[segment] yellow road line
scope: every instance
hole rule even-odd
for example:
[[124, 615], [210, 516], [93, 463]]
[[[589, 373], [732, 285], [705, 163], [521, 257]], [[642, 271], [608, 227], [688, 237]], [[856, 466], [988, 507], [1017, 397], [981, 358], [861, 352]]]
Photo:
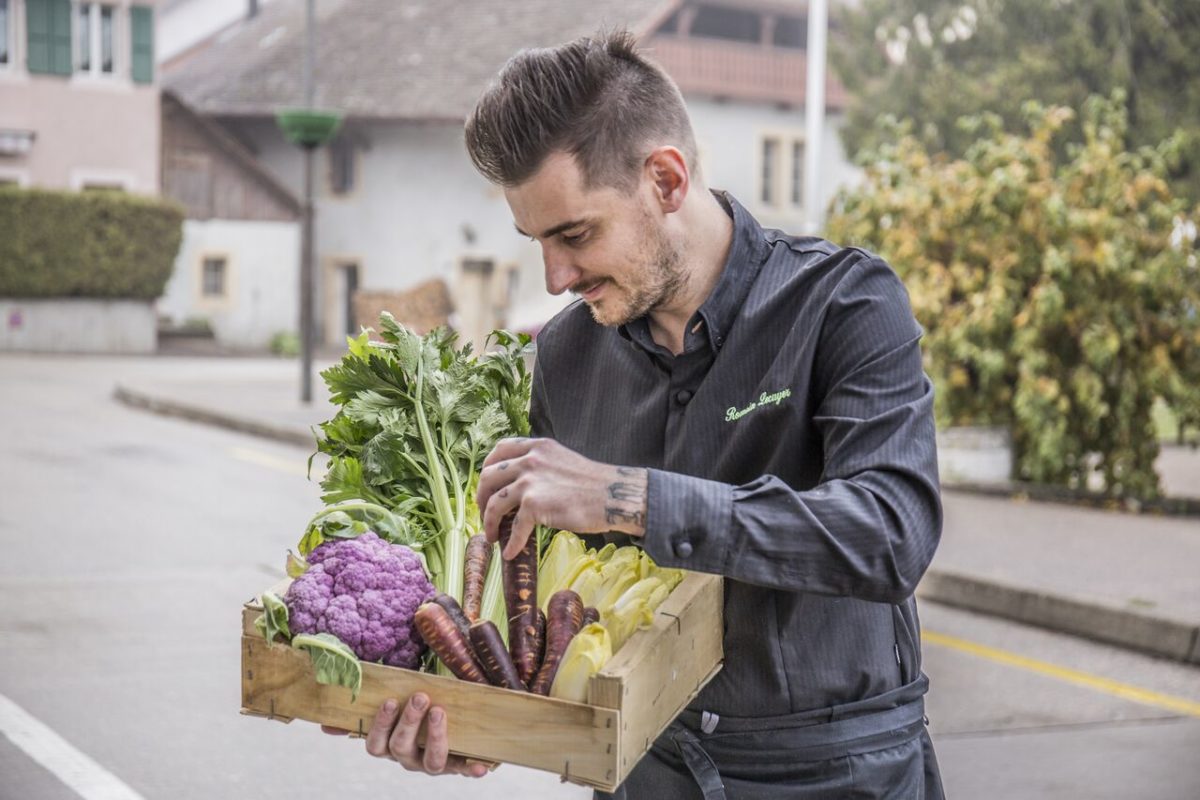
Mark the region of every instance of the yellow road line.
[[235, 447], [230, 448], [230, 454], [236, 459], [292, 474], [298, 475], [303, 477], [307, 476], [307, 464], [303, 461], [298, 462], [294, 460], [277, 457], [267, 453], [247, 448]]
[[1200, 703], [1108, 679], [1070, 668], [1064, 667], [933, 631], [924, 630], [921, 635], [924, 642], [945, 647], [992, 661], [1012, 666], [1069, 683], [1088, 688], [1121, 698], [1191, 716], [1200, 717]]

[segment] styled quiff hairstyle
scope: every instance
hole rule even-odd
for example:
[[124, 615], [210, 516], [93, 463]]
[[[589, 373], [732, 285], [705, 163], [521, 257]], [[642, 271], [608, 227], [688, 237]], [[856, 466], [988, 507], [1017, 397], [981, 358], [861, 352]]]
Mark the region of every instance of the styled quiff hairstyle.
[[637, 53], [635, 36], [624, 29], [548, 48], [523, 50], [511, 58], [485, 91], [465, 125], [466, 146], [476, 167], [490, 182], [509, 188], [530, 179], [552, 152], [561, 151], [573, 155], [581, 168], [586, 188], [610, 187], [632, 191], [647, 155], [656, 147], [669, 144], [681, 150], [694, 176], [697, 170], [694, 136], [682, 97], [671, 77]]

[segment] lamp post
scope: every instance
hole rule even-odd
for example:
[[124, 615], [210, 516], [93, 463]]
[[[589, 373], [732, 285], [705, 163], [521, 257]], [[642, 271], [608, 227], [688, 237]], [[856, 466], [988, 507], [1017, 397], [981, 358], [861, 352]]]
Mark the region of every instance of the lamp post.
[[314, 0], [307, 0], [305, 68], [304, 67], [305, 107], [280, 110], [276, 115], [276, 123], [289, 141], [304, 149], [304, 195], [302, 229], [302, 247], [299, 289], [299, 322], [301, 345], [301, 402], [310, 403], [312, 399], [312, 365], [315, 336], [314, 325], [314, 303], [313, 182], [315, 150], [332, 139], [343, 121], [339, 112], [314, 108], [314, 73], [315, 25]]
[[826, 42], [828, 29], [827, 0], [811, 0], [808, 7], [808, 33], [806, 67], [806, 101], [805, 120], [806, 124], [803, 198], [805, 215], [804, 232], [810, 235], [818, 235], [821, 224], [820, 192], [821, 184], [819, 171], [821, 163], [821, 147], [825, 118]]

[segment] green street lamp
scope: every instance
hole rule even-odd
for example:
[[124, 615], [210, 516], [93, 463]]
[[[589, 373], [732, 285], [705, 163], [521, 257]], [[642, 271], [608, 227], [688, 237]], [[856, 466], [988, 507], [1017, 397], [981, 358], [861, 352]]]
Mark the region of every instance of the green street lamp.
[[299, 321], [301, 345], [301, 403], [312, 403], [312, 367], [315, 336], [314, 325], [314, 292], [313, 193], [314, 152], [333, 138], [342, 123], [342, 116], [339, 112], [315, 108], [314, 63], [316, 18], [313, 0], [306, 0], [306, 41], [304, 71], [305, 107], [284, 109], [277, 112], [275, 121], [287, 140], [304, 149], [304, 200], [302, 230], [302, 249]]
[[328, 143], [336, 134], [340, 128], [343, 118], [338, 111], [305, 108], [282, 109], [276, 113], [276, 122], [288, 141], [295, 145], [307, 148], [316, 148]]

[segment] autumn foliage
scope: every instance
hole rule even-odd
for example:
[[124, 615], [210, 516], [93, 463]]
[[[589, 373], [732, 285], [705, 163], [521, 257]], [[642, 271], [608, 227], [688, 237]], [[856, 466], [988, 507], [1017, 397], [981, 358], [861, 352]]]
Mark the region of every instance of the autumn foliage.
[[826, 232], [831, 240], [875, 249], [893, 264], [909, 288], [916, 316], [925, 329], [926, 366], [937, 386], [937, 415], [941, 425], [980, 424], [1012, 426], [1018, 479], [1082, 488], [1097, 482], [1109, 494], [1149, 498], [1159, 493], [1154, 463], [1160, 450], [1150, 413], [1158, 396], [1188, 425], [1200, 422], [1200, 270], [1196, 237], [1200, 211], [1173, 195], [1166, 178], [1183, 137], [1135, 151], [1125, 149], [1126, 117], [1121, 95], [1110, 98], [1090, 97], [1082, 111], [1082, 140], [1060, 147], [1065, 125], [1076, 113], [1064, 107], [1027, 106], [1028, 132], [1004, 132], [997, 117], [977, 117], [963, 122], [978, 138], [961, 159], [931, 155], [907, 129], [894, 123], [886, 144], [866, 156], [865, 182], [837, 198]]

